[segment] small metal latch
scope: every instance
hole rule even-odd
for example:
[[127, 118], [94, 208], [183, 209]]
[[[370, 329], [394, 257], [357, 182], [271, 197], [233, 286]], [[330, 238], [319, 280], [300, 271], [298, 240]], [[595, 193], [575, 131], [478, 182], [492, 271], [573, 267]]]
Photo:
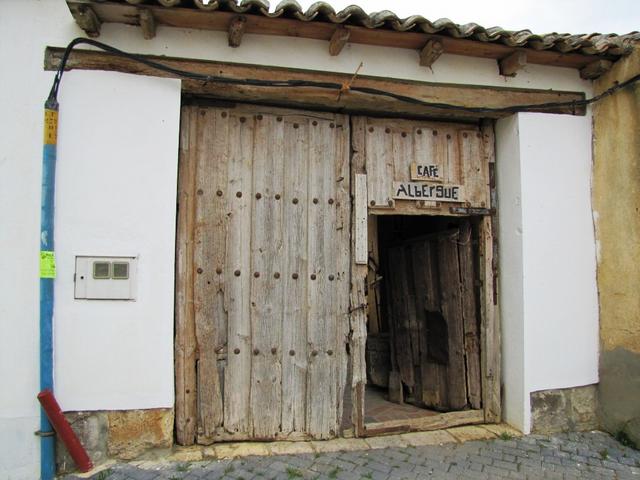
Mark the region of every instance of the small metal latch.
[[484, 208], [460, 207], [455, 207], [450, 207], [450, 212], [454, 214], [469, 215], [491, 215], [495, 214], [495, 209]]
[[40, 430], [34, 432], [34, 435], [41, 437], [48, 437], [55, 436], [55, 431], [43, 432]]

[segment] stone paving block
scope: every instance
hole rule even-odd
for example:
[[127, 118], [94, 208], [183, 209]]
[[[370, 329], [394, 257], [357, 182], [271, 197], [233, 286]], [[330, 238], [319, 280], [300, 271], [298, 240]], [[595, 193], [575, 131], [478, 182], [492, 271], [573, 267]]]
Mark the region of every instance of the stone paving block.
[[362, 439], [343, 439], [338, 439], [323, 441], [313, 441], [309, 442], [315, 452], [324, 453], [350, 451], [368, 450], [370, 448], [366, 442]]
[[403, 439], [401, 435], [389, 435], [387, 436], [369, 437], [364, 440], [372, 449], [379, 449], [393, 447], [401, 448], [405, 448], [410, 445]]
[[314, 450], [309, 442], [290, 442], [283, 441], [279, 442], [273, 442], [266, 444], [259, 444], [265, 446], [271, 454], [276, 455], [302, 454], [313, 453]]
[[497, 438], [495, 434], [488, 430], [480, 427], [474, 426], [464, 426], [462, 427], [458, 427], [447, 429], [446, 431], [451, 434], [460, 442], [464, 442], [474, 440], [484, 440], [493, 438]]
[[199, 446], [197, 447], [180, 447], [175, 450], [171, 455], [167, 457], [167, 461], [174, 462], [188, 462], [201, 461], [203, 458], [203, 454], [202, 450]]
[[432, 431], [430, 432], [420, 432], [401, 434], [400, 436], [408, 445], [417, 447], [422, 446], [429, 446], [438, 445], [446, 443], [454, 443], [458, 440], [446, 431]]

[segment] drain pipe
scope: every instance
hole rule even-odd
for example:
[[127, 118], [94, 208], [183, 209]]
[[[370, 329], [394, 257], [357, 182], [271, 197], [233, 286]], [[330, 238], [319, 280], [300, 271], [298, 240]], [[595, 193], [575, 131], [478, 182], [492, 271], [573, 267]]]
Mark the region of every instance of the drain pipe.
[[[40, 390], [53, 390], [53, 344], [52, 325], [54, 298], [55, 263], [54, 242], [54, 207], [58, 112], [58, 101], [51, 94], [45, 103], [44, 116], [44, 134], [42, 167], [40, 250]], [[55, 436], [50, 422], [44, 410], [40, 411], [40, 430], [38, 434], [41, 440], [41, 480], [52, 480], [55, 475]]]

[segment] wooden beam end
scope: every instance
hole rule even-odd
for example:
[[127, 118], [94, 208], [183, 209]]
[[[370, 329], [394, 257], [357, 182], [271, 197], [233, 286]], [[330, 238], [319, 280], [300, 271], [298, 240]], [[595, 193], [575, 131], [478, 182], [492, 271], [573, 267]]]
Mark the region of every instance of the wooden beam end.
[[428, 41], [422, 49], [420, 53], [420, 59], [419, 63], [421, 66], [430, 67], [437, 61], [444, 51], [443, 45], [441, 41], [432, 39]]
[[527, 63], [527, 54], [524, 50], [519, 50], [514, 52], [506, 57], [501, 59], [498, 61], [500, 73], [501, 75], [509, 77], [515, 77], [518, 71], [522, 69]]
[[229, 25], [228, 32], [228, 46], [235, 48], [240, 46], [245, 30], [247, 19], [243, 16], [235, 16], [231, 21]]
[[590, 80], [596, 79], [611, 69], [613, 62], [607, 60], [599, 59], [587, 65], [580, 70], [580, 78]]
[[156, 33], [156, 23], [155, 18], [152, 12], [148, 9], [140, 9], [139, 14], [139, 20], [143, 35], [145, 39], [151, 39], [155, 37]]
[[79, 27], [90, 37], [94, 38], [100, 35], [101, 21], [91, 6], [82, 4], [78, 5], [72, 4], [69, 7], [72, 15]]
[[329, 52], [331, 56], [335, 56], [339, 55], [342, 50], [347, 43], [350, 37], [350, 30], [343, 26], [339, 26], [334, 32], [329, 42]]

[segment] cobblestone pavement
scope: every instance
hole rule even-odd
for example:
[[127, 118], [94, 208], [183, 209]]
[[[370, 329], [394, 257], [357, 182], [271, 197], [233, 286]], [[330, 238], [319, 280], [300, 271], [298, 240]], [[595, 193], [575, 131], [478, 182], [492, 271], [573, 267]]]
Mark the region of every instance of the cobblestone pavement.
[[[530, 435], [518, 438], [508, 438], [418, 447], [388, 448], [359, 451], [270, 456], [253, 456], [233, 459], [192, 462], [141, 462], [117, 464], [90, 477], [95, 480], [192, 480], [212, 479], [245, 480], [297, 480], [308, 479], [329, 480], [476, 479], [640, 479], [640, 452], [624, 446], [607, 434], [599, 432], [561, 434], [553, 436]], [[80, 478], [69, 474], [65, 480]]]

